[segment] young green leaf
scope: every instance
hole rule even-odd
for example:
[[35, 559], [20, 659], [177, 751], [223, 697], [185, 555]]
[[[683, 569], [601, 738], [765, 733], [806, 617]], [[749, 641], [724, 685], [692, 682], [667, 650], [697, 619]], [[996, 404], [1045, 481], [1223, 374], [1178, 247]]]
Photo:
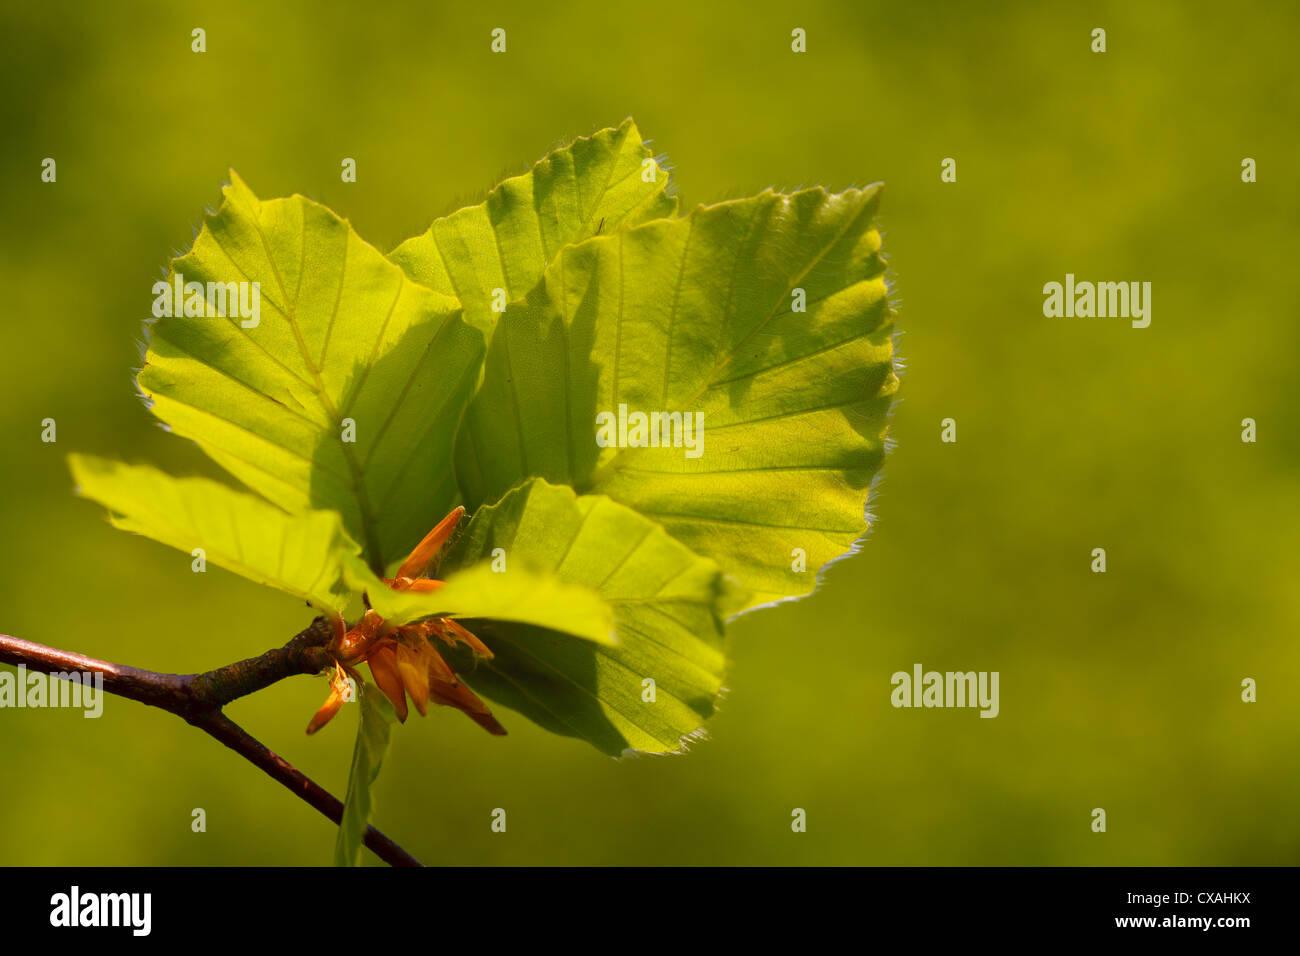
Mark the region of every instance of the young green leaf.
[[371, 789], [378, 775], [389, 744], [391, 727], [396, 718], [392, 706], [382, 692], [367, 683], [358, 686], [360, 718], [345, 800], [343, 817], [336, 837], [334, 866], [359, 866], [365, 833], [373, 808]]
[[[698, 554], [711, 558], [752, 593], [751, 605], [813, 591], [817, 569], [853, 547], [867, 530], [865, 507], [871, 483], [883, 459], [887, 415], [897, 386], [892, 353], [892, 320], [874, 216], [880, 187], [829, 195], [819, 187], [784, 196], [772, 193], [698, 209], [682, 219], [659, 220], [565, 248], [527, 299], [510, 307], [493, 333], [481, 387], [466, 414], [457, 442], [457, 475], [468, 507], [491, 501], [531, 475], [571, 485], [580, 493], [605, 494], [659, 523]], [[661, 447], [628, 447], [638, 440], [620, 422], [632, 414], [670, 413]], [[688, 439], [682, 425], [703, 423]], [[600, 414], [607, 425], [599, 447]]]
[[203, 478], [175, 478], [148, 466], [134, 466], [85, 455], [69, 455], [69, 464], [80, 494], [108, 507], [114, 527], [134, 532], [187, 552], [202, 547], [205, 560], [258, 583], [284, 590], [323, 610], [344, 611], [350, 591], [342, 579], [345, 559], [358, 560], [359, 546], [346, 534], [336, 511], [309, 511], [292, 516], [266, 501]]
[[336, 509], [376, 570], [409, 548], [454, 502], [456, 491], [448, 460], [457, 422], [478, 378], [483, 348], [482, 335], [462, 322], [457, 301], [414, 283], [331, 211], [302, 197], [260, 201], [233, 172], [219, 211], [207, 220], [189, 253], [173, 262], [169, 283], [182, 276], [186, 283], [258, 283], [260, 311], [253, 319], [230, 314], [231, 294], [225, 293], [227, 317], [182, 314], [158, 319], [151, 327], [150, 347], [137, 381], [156, 415], [179, 434], [189, 437], [245, 484], [287, 510]]
[[712, 561], [699, 557], [647, 519], [603, 496], [576, 496], [571, 489], [536, 480], [511, 491], [498, 503], [481, 509], [447, 557], [449, 567], [477, 566], [500, 547], [512, 562], [556, 574], [561, 580], [595, 590], [613, 610], [618, 644], [612, 647], [578, 640], [552, 630], [507, 622], [474, 621], [470, 626], [496, 655], [490, 661], [463, 661], [457, 671], [475, 689], [557, 733], [583, 738], [607, 754], [618, 756], [628, 749], [663, 753], [681, 749], [714, 711], [724, 673], [723, 618], [740, 600]]
[[503, 571], [495, 571], [490, 560], [452, 573], [440, 590], [423, 593], [390, 589], [368, 572], [363, 564], [354, 561], [349, 569], [349, 579], [357, 589], [367, 593], [371, 607], [390, 624], [403, 624], [429, 617], [466, 618], [485, 618], [541, 626], [601, 644], [616, 644], [612, 610], [592, 588], [566, 582], [551, 574], [531, 571], [517, 563]]
[[494, 290], [501, 289], [507, 302], [527, 294], [562, 247], [598, 233], [609, 234], [621, 227], [675, 214], [678, 203], [664, 192], [669, 176], [654, 160], [630, 117], [616, 129], [606, 129], [558, 149], [539, 161], [529, 173], [506, 180], [492, 190], [486, 201], [435, 221], [426, 233], [401, 243], [389, 256], [414, 280], [434, 290], [456, 296], [463, 304], [467, 320], [486, 332], [491, 330], [497, 317], [492, 308]]

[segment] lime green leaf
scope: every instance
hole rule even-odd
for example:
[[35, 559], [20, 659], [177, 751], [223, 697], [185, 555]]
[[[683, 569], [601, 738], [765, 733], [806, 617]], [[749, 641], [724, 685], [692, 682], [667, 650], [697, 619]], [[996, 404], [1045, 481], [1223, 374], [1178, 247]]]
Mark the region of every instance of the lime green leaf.
[[343, 817], [337, 835], [334, 856], [334, 866], [359, 866], [365, 833], [373, 808], [371, 789], [378, 776], [389, 742], [391, 727], [396, 718], [392, 706], [381, 691], [367, 683], [359, 685], [360, 719], [345, 801]]
[[278, 588], [312, 603], [316, 608], [341, 612], [347, 607], [349, 591], [343, 581], [343, 562], [350, 555], [355, 561], [360, 547], [345, 533], [338, 514], [331, 511], [310, 511], [292, 516], [263, 500], [203, 478], [178, 479], [147, 466], [134, 466], [83, 455], [70, 455], [69, 464], [80, 494], [108, 507], [114, 527], [137, 533], [186, 552], [202, 547], [205, 560], [261, 584]]
[[523, 567], [506, 565], [506, 570], [494, 572], [491, 560], [450, 574], [443, 589], [430, 593], [391, 590], [367, 571], [363, 564], [354, 563], [350, 570], [350, 578], [355, 588], [366, 591], [372, 608], [389, 623], [402, 624], [428, 617], [483, 618], [537, 625], [601, 644], [614, 644], [615, 640], [612, 610], [594, 590], [562, 581], [553, 574], [535, 573]]
[[456, 300], [416, 285], [331, 211], [300, 196], [263, 202], [232, 172], [220, 210], [206, 221], [189, 254], [173, 262], [168, 282], [241, 283], [259, 284], [260, 309], [252, 328], [239, 315], [163, 317], [152, 324], [150, 347], [137, 381], [155, 413], [177, 433], [189, 437], [245, 484], [288, 511], [336, 509], [376, 570], [406, 551], [452, 504], [457, 494], [448, 463], [455, 427], [481, 368], [482, 335], [463, 323]]
[[[879, 186], [832, 195], [819, 188], [700, 207], [684, 219], [663, 219], [565, 248], [527, 299], [508, 308], [492, 337], [481, 387], [466, 414], [457, 443], [457, 473], [465, 500], [472, 509], [532, 475], [571, 485], [581, 494], [602, 493], [653, 519], [700, 555], [712, 558], [750, 592], [751, 605], [811, 592], [818, 568], [853, 548], [867, 530], [865, 507], [872, 480], [883, 460], [886, 420], [897, 385], [892, 352], [892, 320], [874, 216]], [[619, 417], [621, 405], [631, 414], [683, 413], [675, 428], [678, 447], [598, 447], [597, 414]], [[702, 444], [695, 456], [680, 424], [695, 421], [702, 414]]]
[[[493, 290], [502, 289], [507, 302], [527, 294], [562, 247], [597, 233], [608, 234], [623, 226], [676, 214], [677, 201], [664, 193], [669, 175], [655, 164], [631, 118], [616, 129], [607, 129], [554, 151], [537, 163], [529, 173], [503, 181], [482, 204], [465, 208], [435, 222], [425, 234], [403, 242], [389, 256], [414, 280], [434, 290], [458, 297], [463, 304], [467, 319], [481, 329], [490, 330], [496, 317], [492, 310]], [[654, 180], [646, 182], [652, 168]]]
[[446, 558], [449, 567], [477, 566], [500, 547], [510, 563], [553, 573], [562, 580], [594, 589], [613, 610], [618, 646], [602, 646], [539, 627], [496, 621], [475, 621], [470, 627], [496, 655], [491, 661], [457, 660], [459, 674], [476, 690], [555, 732], [585, 739], [609, 755], [618, 755], [629, 749], [662, 753], [681, 749], [713, 712], [724, 674], [723, 617], [737, 599], [714, 562], [698, 557], [652, 522], [603, 496], [576, 496], [571, 489], [534, 480], [510, 492], [499, 503], [481, 509]]

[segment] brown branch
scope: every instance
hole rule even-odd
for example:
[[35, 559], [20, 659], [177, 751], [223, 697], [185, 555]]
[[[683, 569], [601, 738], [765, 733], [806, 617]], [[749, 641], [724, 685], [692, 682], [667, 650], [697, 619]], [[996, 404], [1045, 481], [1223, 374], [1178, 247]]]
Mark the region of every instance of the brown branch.
[[[294, 675], [319, 673], [332, 661], [325, 648], [331, 636], [329, 620], [321, 616], [284, 646], [256, 657], [200, 674], [184, 675], [165, 674], [119, 665], [0, 634], [0, 661], [49, 674], [78, 671], [102, 674], [104, 689], [115, 695], [165, 710], [201, 729], [255, 765], [334, 822], [342, 821], [343, 803], [246, 732], [222, 712], [223, 705]], [[416, 859], [371, 825], [364, 836], [364, 844], [391, 866], [421, 866]]]

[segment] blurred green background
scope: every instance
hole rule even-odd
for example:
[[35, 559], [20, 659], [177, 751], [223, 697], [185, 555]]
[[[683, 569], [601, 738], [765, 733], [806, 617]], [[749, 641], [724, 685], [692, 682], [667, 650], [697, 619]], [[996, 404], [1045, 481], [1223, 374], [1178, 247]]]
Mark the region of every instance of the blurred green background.
[[[1293, 50], [1300, 12], [1293, 4], [941, 4], [813, 3], [499, 4], [222, 2], [201, 4], [4, 3], [0, 105], [0, 272], [6, 351], [0, 386], [0, 632], [172, 673], [207, 669], [278, 645], [311, 618], [294, 600], [216, 569], [193, 575], [189, 556], [110, 529], [99, 506], [73, 498], [64, 455], [83, 451], [154, 463], [173, 473], [217, 472], [191, 444], [160, 431], [134, 394], [132, 377], [159, 267], [188, 244], [231, 166], [264, 198], [300, 192], [334, 207], [385, 252], [566, 139], [632, 116], [670, 161], [684, 206], [799, 184], [887, 184], [882, 214], [907, 366], [871, 535], [860, 555], [834, 565], [816, 597], [751, 615], [732, 626], [730, 691], [706, 741], [685, 756], [614, 761], [502, 711], [512, 735], [497, 740], [447, 708], [399, 729], [378, 787], [376, 823], [425, 862], [437, 864], [1294, 864], [1299, 862], [1300, 533], [1296, 283], [1300, 88]], [[334, 827], [232, 753], [170, 715], [110, 698], [100, 721], [69, 711], [0, 711], [0, 815], [11, 822], [1, 864], [325, 864]], [[309, 740], [302, 729], [325, 695], [325, 681], [300, 677], [230, 707], [233, 718], [337, 794], [345, 789], [354, 715]], [[918, 662], [931, 669], [1000, 671], [1001, 715], [892, 709], [889, 676]], [[1042, 284], [1070, 272], [1082, 279], [1152, 281], [1153, 323], [1042, 317]], [[1107, 548], [1109, 573], [1090, 573], [1092, 548]], [[939, 442], [940, 419], [957, 419], [958, 443]], [[1259, 703], [1240, 702], [1241, 678], [1258, 680]], [[342, 157], [358, 160], [358, 183], [340, 183]], [[489, 53], [489, 32], [507, 29], [508, 53]], [[1108, 30], [1108, 53], [1089, 51], [1092, 28]], [[1091, 833], [1091, 808], [1107, 809], [1108, 833]], [[1258, 444], [1240, 442], [1245, 416], [1258, 419]], [[957, 159], [958, 182], [940, 183], [942, 158]], [[1245, 156], [1258, 160], [1258, 184], [1240, 182]], [[191, 28], [207, 29], [207, 53], [191, 53]], [[45, 156], [58, 160], [57, 184], [39, 181]], [[791, 833], [792, 808], [807, 809], [808, 833]], [[58, 444], [40, 442], [44, 417], [57, 419]], [[790, 52], [792, 28], [807, 30], [808, 53]], [[508, 810], [508, 833], [490, 832], [494, 807]], [[207, 810], [207, 833], [190, 832], [193, 807]]]

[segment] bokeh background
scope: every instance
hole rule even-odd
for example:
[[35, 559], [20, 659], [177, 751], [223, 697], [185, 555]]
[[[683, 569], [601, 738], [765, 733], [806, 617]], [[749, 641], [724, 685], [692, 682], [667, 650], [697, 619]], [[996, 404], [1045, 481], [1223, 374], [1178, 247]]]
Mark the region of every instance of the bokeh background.
[[[817, 596], [743, 618], [730, 630], [730, 692], [707, 740], [682, 757], [611, 760], [503, 711], [511, 736], [496, 740], [445, 708], [398, 730], [377, 790], [376, 824], [429, 864], [1294, 864], [1300, 861], [1300, 656], [1297, 239], [1300, 88], [1294, 52], [1300, 9], [1289, 3], [950, 4], [693, 2], [643, 4], [68, 3], [5, 3], [0, 23], [0, 290], [5, 349], [0, 388], [0, 631], [124, 663], [180, 673], [206, 669], [278, 645], [311, 617], [296, 601], [218, 570], [191, 574], [188, 555], [110, 529], [100, 506], [74, 499], [64, 455], [83, 451], [154, 463], [173, 473], [218, 473], [191, 444], [160, 431], [134, 394], [131, 378], [160, 265], [185, 247], [231, 166], [264, 198], [300, 192], [333, 206], [384, 251], [538, 158], [555, 143], [632, 116], [670, 161], [685, 206], [781, 187], [886, 183], [882, 225], [895, 279], [906, 372], [872, 532], [861, 554], [832, 566]], [[333, 826], [236, 756], [168, 714], [110, 698], [100, 721], [63, 711], [0, 711], [0, 864], [324, 864], [331, 858]], [[230, 707], [234, 719], [338, 794], [345, 788], [354, 716], [304, 737], [325, 682], [302, 676]], [[1001, 672], [1001, 715], [892, 709], [889, 676], [913, 666]], [[1153, 282], [1153, 322], [1142, 331], [1121, 320], [1043, 318], [1041, 285], [1064, 277]], [[340, 183], [342, 157], [357, 158], [358, 183]], [[1092, 548], [1107, 548], [1109, 572], [1090, 573]], [[939, 442], [942, 418], [957, 419], [958, 443]], [[508, 53], [489, 52], [489, 32], [507, 29]], [[1258, 184], [1240, 181], [1242, 158], [1258, 160]], [[1108, 30], [1108, 53], [1090, 52], [1092, 28]], [[942, 158], [957, 159], [958, 182], [940, 183]], [[508, 810], [508, 833], [489, 831], [494, 807]], [[1258, 703], [1240, 701], [1242, 678], [1258, 680]], [[207, 29], [207, 53], [191, 53], [191, 28]], [[57, 184], [39, 181], [45, 156], [58, 160]], [[791, 833], [792, 808], [807, 809], [808, 833]], [[792, 28], [807, 30], [808, 53], [790, 52]], [[1092, 808], [1107, 809], [1108, 833], [1090, 831]], [[1258, 443], [1239, 440], [1245, 416], [1258, 420]], [[57, 419], [58, 443], [40, 442], [44, 417]], [[207, 833], [190, 832], [192, 808], [207, 810]]]

